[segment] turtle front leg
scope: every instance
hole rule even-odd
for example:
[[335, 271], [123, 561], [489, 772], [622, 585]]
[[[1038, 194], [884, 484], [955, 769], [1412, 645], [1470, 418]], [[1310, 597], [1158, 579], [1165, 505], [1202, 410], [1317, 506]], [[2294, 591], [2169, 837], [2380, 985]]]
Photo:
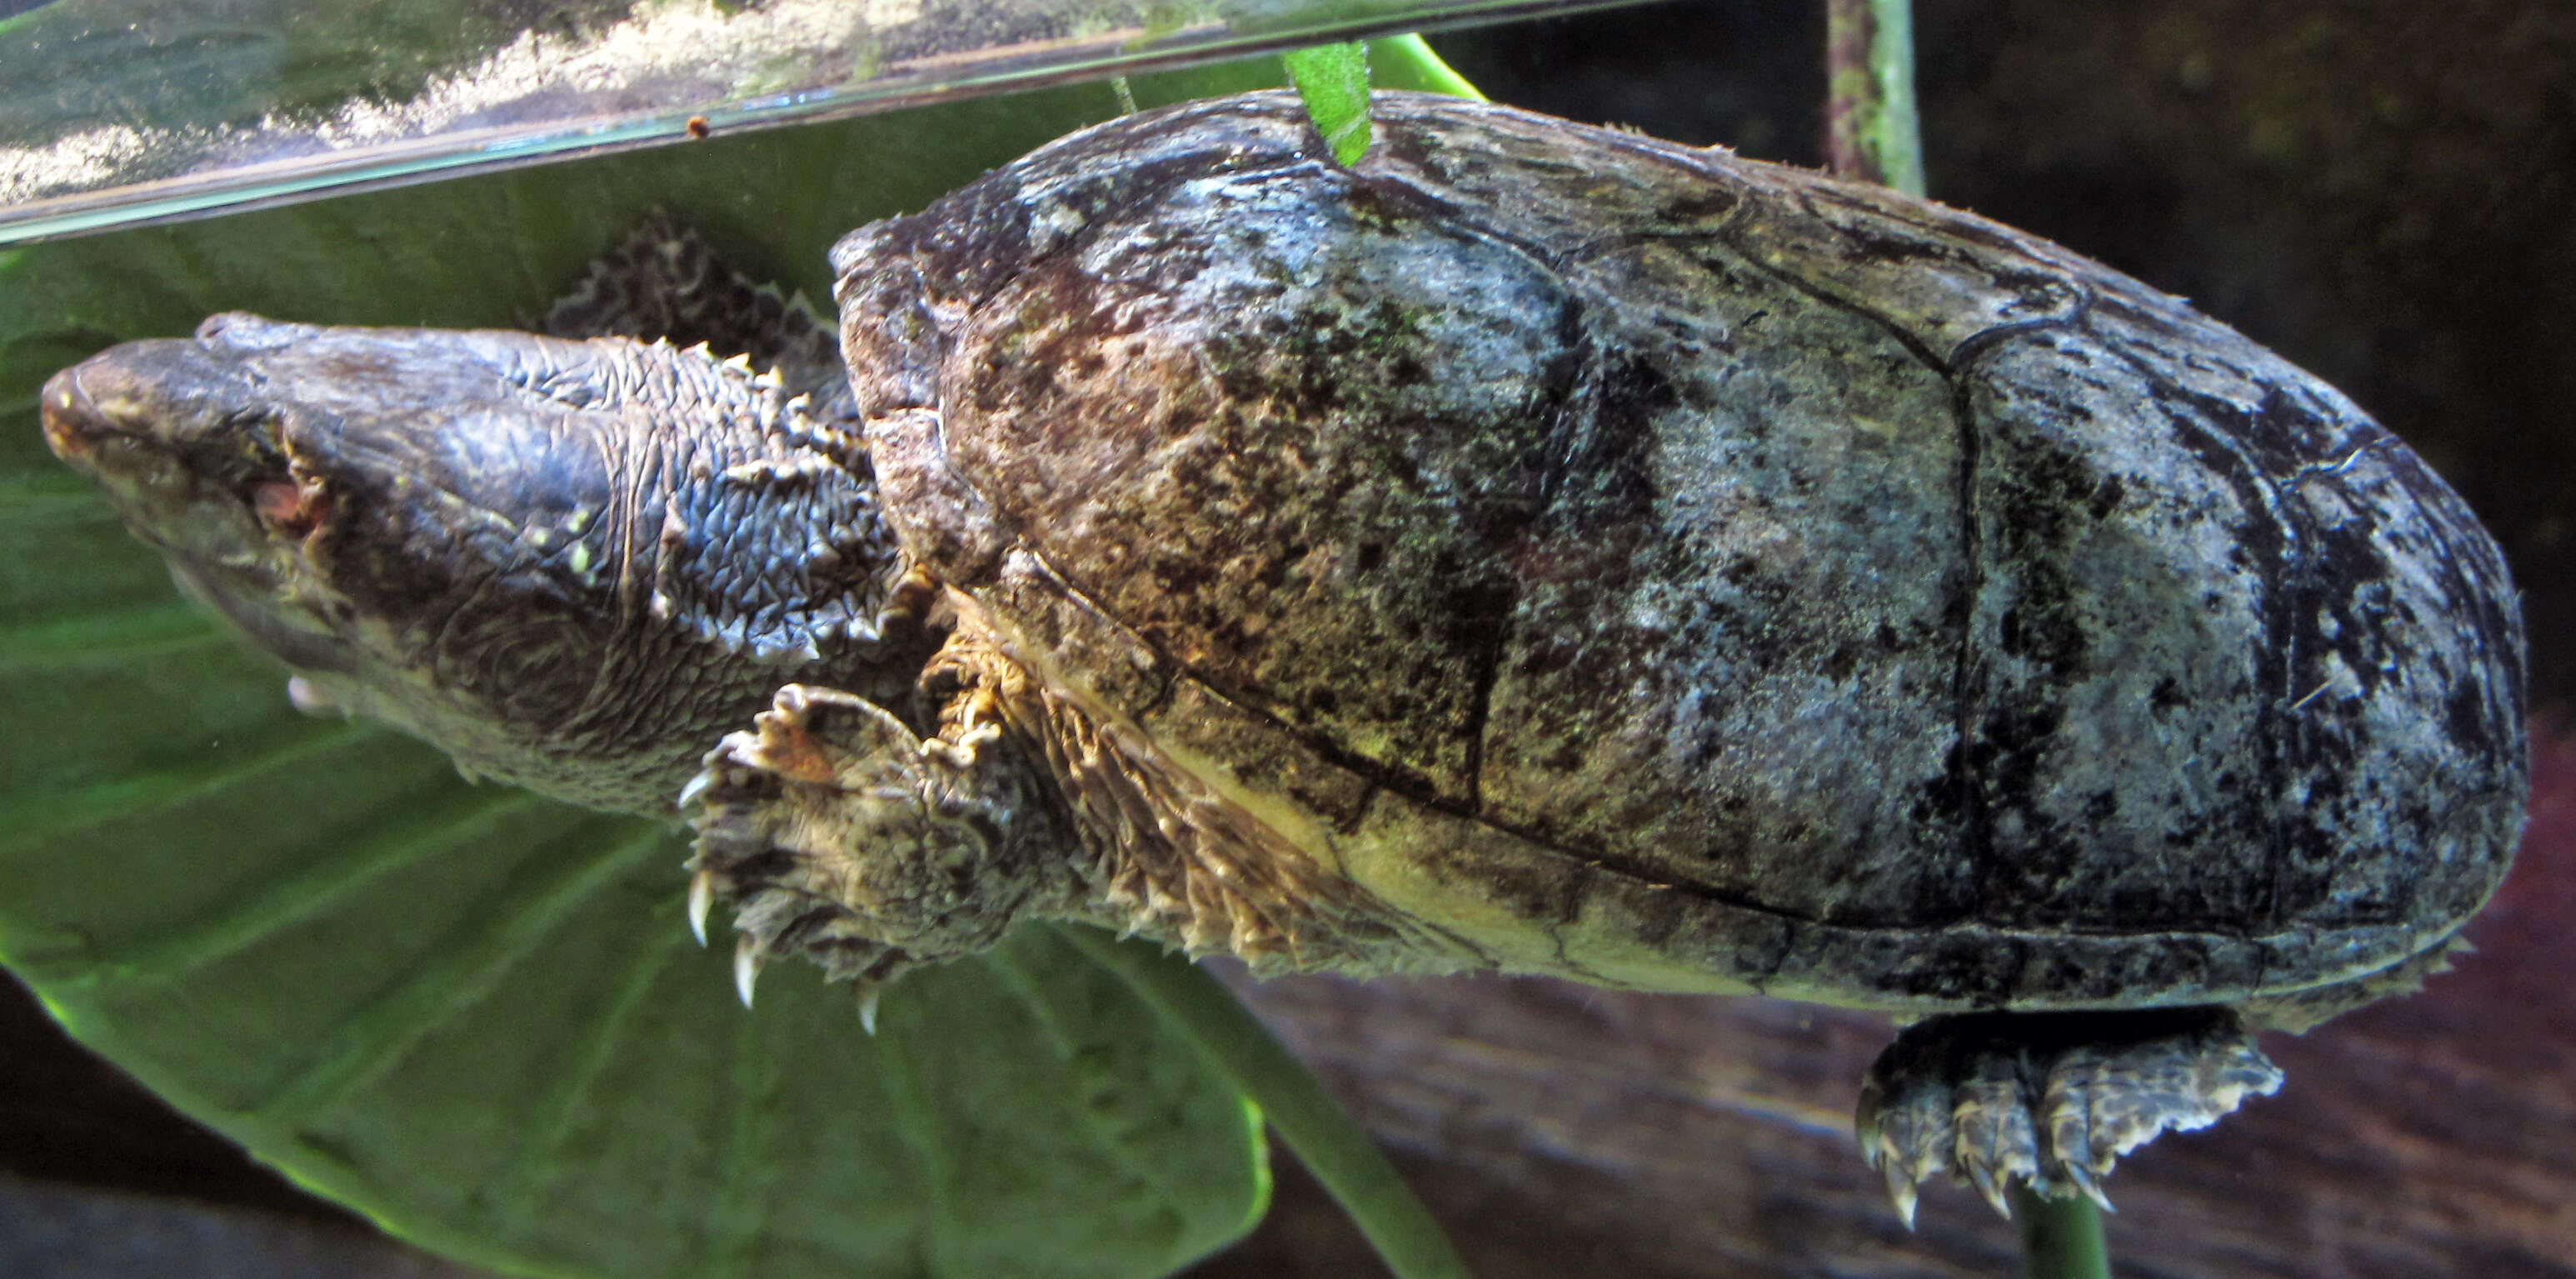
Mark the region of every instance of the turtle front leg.
[[787, 684], [749, 730], [725, 737], [680, 799], [697, 832], [689, 906], [693, 930], [704, 940], [706, 913], [719, 895], [736, 899], [736, 984], [747, 1006], [760, 967], [773, 955], [795, 950], [821, 964], [831, 978], [857, 981], [862, 1018], [872, 1025], [876, 993], [904, 967], [986, 949], [1022, 914], [1064, 902], [1077, 891], [1071, 863], [1043, 853], [1056, 844], [1051, 817], [1020, 757], [969, 699], [927, 739], [882, 707], [848, 692]]
[[2018, 1179], [2043, 1196], [2083, 1194], [2109, 1206], [2099, 1184], [2119, 1158], [2165, 1131], [2201, 1129], [2232, 1111], [2247, 1095], [2269, 1095], [2284, 1076], [2258, 1048], [2236, 1012], [2223, 1006], [2139, 1011], [1952, 1015], [1907, 1027], [1873, 1065], [1862, 1087], [1855, 1127], [1865, 1158], [1882, 1170], [1899, 1212], [1911, 1227], [1918, 1185], [1943, 1169], [1975, 1187], [1997, 1211], [2010, 1216], [2005, 1192]]

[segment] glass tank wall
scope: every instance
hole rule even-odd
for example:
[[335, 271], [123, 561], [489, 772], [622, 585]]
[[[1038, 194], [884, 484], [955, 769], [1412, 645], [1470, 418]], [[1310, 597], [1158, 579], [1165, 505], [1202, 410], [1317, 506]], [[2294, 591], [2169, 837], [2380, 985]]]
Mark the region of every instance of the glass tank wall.
[[332, 191], [708, 136], [712, 133], [1189, 63], [1330, 39], [1604, 6], [1607, 0], [553, 0], [204, 0], [58, 0], [0, 20], [0, 245]]

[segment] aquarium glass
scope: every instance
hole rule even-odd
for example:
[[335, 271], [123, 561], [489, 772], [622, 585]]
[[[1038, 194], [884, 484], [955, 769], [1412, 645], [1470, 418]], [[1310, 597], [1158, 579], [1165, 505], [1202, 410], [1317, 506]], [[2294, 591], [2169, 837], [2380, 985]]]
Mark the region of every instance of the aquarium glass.
[[750, 128], [1194, 62], [1334, 38], [1604, 6], [1609, 0], [555, 0], [391, 0], [363, 5], [336, 0], [57, 0], [0, 18], [0, 244], [616, 149], [693, 141]]

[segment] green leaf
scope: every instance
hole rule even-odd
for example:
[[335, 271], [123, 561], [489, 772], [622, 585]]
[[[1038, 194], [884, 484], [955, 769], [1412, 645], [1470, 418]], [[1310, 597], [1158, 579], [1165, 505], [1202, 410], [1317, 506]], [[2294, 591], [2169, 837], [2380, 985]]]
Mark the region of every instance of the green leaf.
[[[437, 753], [378, 729], [296, 716], [281, 677], [177, 601], [160, 561], [42, 447], [33, 400], [45, 375], [117, 340], [187, 332], [206, 313], [237, 308], [313, 322], [496, 326], [530, 317], [653, 207], [701, 230], [741, 269], [827, 296], [823, 249], [846, 228], [911, 207], [1117, 105], [1107, 86], [1090, 85], [0, 252], [0, 695], [0, 952], [74, 1034], [188, 1111], [310, 1187], [362, 1209], [394, 1232], [491, 1269], [552, 1276], [1154, 1275], [1176, 1268], [1247, 1231], [1268, 1193], [1257, 1114], [1129, 984], [1050, 930], [1022, 930], [992, 954], [913, 976], [887, 994], [878, 1037], [861, 1036], [847, 995], [792, 964], [769, 976], [756, 1012], [733, 1003], [724, 959], [690, 945], [681, 916], [683, 842], [672, 830], [461, 783]], [[1147, 104], [1277, 82], [1274, 62], [1136, 80]], [[1421, 85], [1448, 74], [1416, 44], [1392, 43], [1390, 64]]]
[[1350, 1216], [1397, 1279], [1467, 1279], [1465, 1265], [1442, 1230], [1368, 1136], [1229, 992], [1200, 978], [1204, 975], [1184, 960], [1118, 945], [1100, 930], [1068, 926], [1061, 930], [1064, 939], [1124, 979], [1200, 1049], [1206, 1058], [1258, 1100], [1271, 1125]]
[[1345, 167], [1357, 163], [1367, 150], [1371, 140], [1368, 99], [1369, 85], [1368, 50], [1364, 44], [1350, 43], [1314, 47], [1284, 54], [1285, 65], [1312, 121], [1329, 146], [1337, 162]]

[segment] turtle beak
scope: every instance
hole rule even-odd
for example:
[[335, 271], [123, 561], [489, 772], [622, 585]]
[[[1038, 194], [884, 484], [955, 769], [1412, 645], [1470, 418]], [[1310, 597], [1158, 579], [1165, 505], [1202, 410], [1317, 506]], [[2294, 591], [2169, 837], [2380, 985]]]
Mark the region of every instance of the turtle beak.
[[134, 428], [123, 428], [98, 401], [80, 375], [85, 363], [46, 378], [36, 413], [44, 422], [44, 444], [63, 460], [91, 474], [98, 472], [98, 450], [108, 436], [134, 436]]
[[300, 670], [339, 671], [350, 665], [326, 629], [279, 607], [278, 596], [298, 552], [291, 541], [273, 535], [273, 524], [305, 516], [303, 507], [257, 512], [241, 493], [293, 486], [257, 482], [273, 468], [283, 474], [263, 419], [245, 411], [244, 376], [191, 341], [152, 340], [115, 347], [50, 377], [41, 392], [40, 417], [47, 444], [59, 458], [97, 481], [135, 534], [164, 553], [180, 590], [227, 618], [259, 647]]
[[188, 349], [193, 343], [149, 340], [112, 348], [49, 378], [41, 392], [40, 417], [46, 441], [56, 456], [102, 483], [127, 509], [177, 506], [192, 496], [197, 486], [179, 454], [209, 432], [204, 425], [212, 391], [225, 386], [221, 369], [197, 367], [211, 363]]
[[261, 480], [285, 478], [287, 466], [259, 397], [257, 372], [194, 339], [136, 341], [113, 347], [51, 377], [40, 392], [40, 420], [47, 445], [61, 460], [92, 477], [148, 540], [168, 542], [202, 505], [238, 505]]
[[184, 509], [198, 498], [199, 483], [172, 448], [160, 397], [113, 351], [53, 375], [41, 390], [40, 417], [46, 443], [58, 458], [97, 481], [133, 522], [157, 525], [156, 514]]
[[92, 471], [97, 437], [114, 429], [110, 419], [84, 385], [79, 366], [58, 371], [45, 384], [40, 395], [40, 418], [47, 445], [58, 458], [85, 471]]

